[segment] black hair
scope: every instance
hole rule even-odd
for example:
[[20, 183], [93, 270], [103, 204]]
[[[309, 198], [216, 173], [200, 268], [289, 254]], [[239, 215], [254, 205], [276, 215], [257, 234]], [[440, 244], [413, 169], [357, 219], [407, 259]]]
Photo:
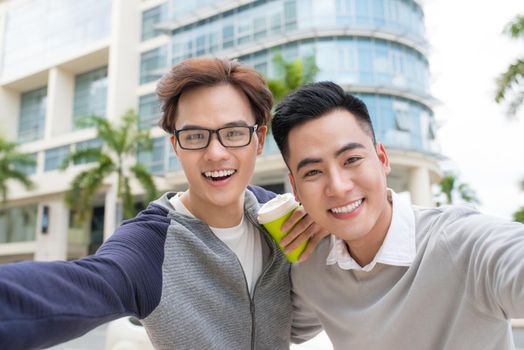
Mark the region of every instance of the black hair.
[[305, 85], [285, 97], [276, 107], [274, 116], [272, 120], [272, 133], [277, 145], [285, 159], [288, 155], [288, 135], [293, 128], [312, 120], [321, 117], [330, 112], [338, 109], [347, 111], [351, 113], [365, 132], [372, 138], [373, 144], [375, 144], [376, 140], [371, 120], [366, 106], [362, 100], [346, 92], [338, 85], [332, 82], [318, 82]]

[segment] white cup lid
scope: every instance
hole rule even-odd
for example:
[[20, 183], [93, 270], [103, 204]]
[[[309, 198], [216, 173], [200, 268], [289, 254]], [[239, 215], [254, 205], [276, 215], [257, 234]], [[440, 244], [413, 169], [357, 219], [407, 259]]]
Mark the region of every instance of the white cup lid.
[[289, 193], [284, 194], [279, 194], [274, 198], [264, 204], [259, 210], [257, 219], [260, 224], [264, 224], [275, 220], [284, 215], [298, 206], [298, 204], [295, 200], [293, 195]]

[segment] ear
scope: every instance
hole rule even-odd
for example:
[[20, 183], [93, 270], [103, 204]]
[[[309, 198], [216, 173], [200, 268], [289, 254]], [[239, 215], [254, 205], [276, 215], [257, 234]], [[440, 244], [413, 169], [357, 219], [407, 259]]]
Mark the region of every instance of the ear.
[[179, 150], [177, 146], [177, 140], [175, 135], [173, 133], [170, 137], [170, 142], [175, 153], [177, 157], [180, 155], [178, 154]]
[[267, 132], [267, 126], [263, 125], [258, 127], [256, 132], [258, 140], [257, 152], [257, 156], [258, 155], [262, 154], [264, 148], [265, 140]]
[[296, 186], [293, 175], [289, 171], [288, 175], [290, 182], [290, 183], [292, 187], [293, 193], [295, 197], [295, 200], [300, 203], [301, 201], [299, 197], [298, 193], [296, 189]]
[[377, 143], [376, 146], [376, 152], [385, 174], [385, 175], [389, 175], [391, 171], [391, 167], [390, 165], [388, 156], [385, 147], [382, 143]]

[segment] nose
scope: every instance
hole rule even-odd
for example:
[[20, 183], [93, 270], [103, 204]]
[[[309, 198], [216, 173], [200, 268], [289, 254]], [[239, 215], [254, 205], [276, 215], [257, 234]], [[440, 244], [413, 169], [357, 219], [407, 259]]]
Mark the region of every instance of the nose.
[[326, 196], [331, 197], [343, 197], [350, 191], [354, 188], [354, 184], [353, 180], [350, 175], [342, 171], [337, 169], [337, 170], [330, 171], [329, 175], [327, 178], [327, 182], [325, 186], [325, 192]]
[[219, 142], [218, 137], [216, 134], [212, 134], [211, 137], [209, 144], [205, 151], [205, 156], [207, 160], [215, 161], [224, 159], [228, 157], [229, 153], [226, 147], [225, 147]]

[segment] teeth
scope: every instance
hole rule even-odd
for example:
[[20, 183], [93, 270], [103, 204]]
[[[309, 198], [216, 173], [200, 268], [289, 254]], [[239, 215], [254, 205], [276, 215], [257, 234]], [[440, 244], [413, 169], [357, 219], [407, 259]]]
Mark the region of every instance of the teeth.
[[216, 178], [222, 177], [229, 176], [235, 173], [237, 171], [230, 169], [226, 170], [214, 171], [208, 171], [204, 172], [205, 177]]
[[353, 211], [359, 207], [362, 203], [362, 201], [364, 200], [360, 199], [346, 206], [342, 207], [335, 208], [329, 209], [334, 213], [349, 213]]

